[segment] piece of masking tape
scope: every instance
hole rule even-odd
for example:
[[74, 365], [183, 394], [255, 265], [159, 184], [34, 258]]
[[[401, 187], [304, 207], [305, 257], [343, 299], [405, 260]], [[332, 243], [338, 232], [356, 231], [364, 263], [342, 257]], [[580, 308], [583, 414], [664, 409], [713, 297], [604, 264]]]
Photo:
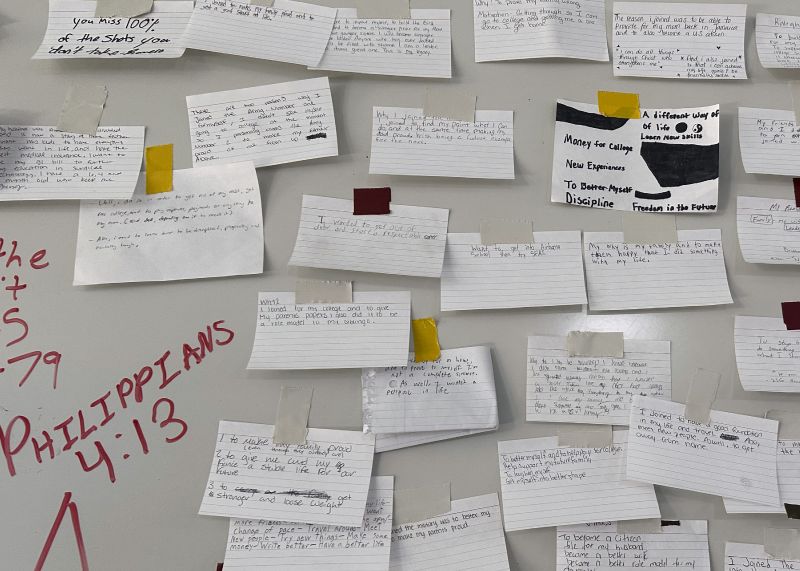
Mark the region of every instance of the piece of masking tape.
[[675, 215], [665, 214], [646, 214], [635, 212], [624, 212], [622, 222], [624, 238], [624, 243], [631, 244], [661, 244], [665, 243], [676, 244], [678, 240]]
[[399, 490], [394, 490], [393, 515], [393, 526], [416, 522], [438, 516], [451, 511], [451, 491], [450, 482], [418, 488]]
[[435, 320], [431, 317], [412, 320], [412, 328], [414, 343], [415, 362], [422, 362], [435, 361], [439, 359], [441, 355], [441, 350], [438, 338], [438, 330]]
[[634, 93], [597, 91], [599, 113], [607, 117], [629, 119], [641, 119], [639, 94]]
[[624, 337], [622, 332], [604, 332], [570, 331], [566, 338], [566, 349], [570, 357], [610, 357], [623, 358], [624, 354]]
[[779, 421], [778, 440], [800, 440], [800, 414], [782, 410], [769, 410], [765, 416], [768, 419]]
[[145, 151], [146, 181], [146, 194], [157, 194], [173, 191], [173, 144], [164, 145], [147, 147]]
[[800, 559], [800, 530], [796, 529], [770, 528], [766, 528], [764, 532], [764, 550], [773, 557], [797, 560]]
[[636, 534], [653, 534], [662, 532], [662, 521], [659, 517], [654, 519], [644, 519], [617, 521], [617, 533]]
[[361, 19], [406, 19], [410, 18], [410, 4], [409, 0], [351, 0], [348, 5], [356, 8], [357, 12], [357, 17]]
[[318, 303], [352, 303], [352, 281], [334, 281], [307, 279], [298, 279], [296, 283], [295, 300], [295, 305]]
[[153, 0], [97, 0], [94, 17], [98, 18], [102, 17], [105, 18], [122, 17], [133, 18], [153, 11]]
[[252, 6], [259, 6], [269, 8], [273, 7], [274, 3], [274, 0], [250, 0], [249, 4]]
[[480, 227], [481, 245], [510, 244], [529, 244], [534, 242], [532, 221], [527, 220], [494, 219], [481, 220]]
[[423, 113], [425, 117], [435, 117], [444, 118], [457, 121], [475, 122], [476, 96], [452, 89], [435, 88], [437, 89], [427, 89]]
[[613, 428], [610, 424], [605, 426], [597, 426], [590, 429], [585, 429], [566, 432], [558, 434], [558, 446], [577, 448], [601, 448], [609, 446], [613, 444]]
[[103, 113], [108, 94], [108, 89], [104, 85], [72, 84], [68, 89], [56, 128], [60, 131], [95, 136]]
[[687, 398], [685, 408], [684, 417], [689, 420], [700, 423], [705, 424], [709, 423], [711, 408], [716, 398], [721, 378], [721, 374], [715, 371], [699, 368], [697, 368]]
[[282, 386], [279, 401], [273, 436], [273, 442], [277, 444], [290, 444], [297, 445], [306, 443], [308, 428], [308, 422], [313, 394], [313, 388], [301, 388]]

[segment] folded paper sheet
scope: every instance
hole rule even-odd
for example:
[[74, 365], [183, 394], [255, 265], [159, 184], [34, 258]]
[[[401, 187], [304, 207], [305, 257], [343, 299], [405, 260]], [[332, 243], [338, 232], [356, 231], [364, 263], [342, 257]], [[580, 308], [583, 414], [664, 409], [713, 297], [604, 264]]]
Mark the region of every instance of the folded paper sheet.
[[342, 526], [357, 528], [363, 526], [374, 452], [374, 436], [354, 431], [309, 429], [307, 443], [301, 445], [275, 444], [272, 440], [274, 427], [270, 425], [220, 421], [209, 478], [199, 512], [203, 515], [272, 520], [286, 522]]
[[737, 196], [737, 230], [742, 257], [749, 263], [783, 264], [800, 265], [800, 209], [793, 200]]
[[333, 269], [440, 278], [444, 258], [449, 214], [447, 209], [397, 205], [392, 202], [390, 215], [354, 215], [353, 201], [319, 196], [304, 195], [297, 238], [289, 265]]
[[737, 315], [735, 319], [735, 347], [738, 372], [742, 387], [747, 391], [786, 392], [800, 392], [800, 331], [789, 331], [781, 318], [741, 316]]
[[570, 526], [558, 526], [557, 531], [557, 554], [556, 571], [566, 571], [591, 568], [598, 571], [629, 570], [645, 568], [690, 569], [697, 571], [710, 571], [709, 543], [706, 520], [681, 520], [675, 525], [662, 526], [659, 533], [635, 531], [635, 522], [627, 522], [625, 533], [619, 529], [616, 522], [589, 523]]
[[553, 232], [534, 232], [532, 236], [533, 244], [500, 244], [492, 246], [482, 245], [480, 233], [448, 233], [441, 283], [441, 309], [445, 311], [574, 305], [587, 304], [583, 265], [580, 252], [582, 234], [578, 231], [557, 231]]
[[756, 17], [756, 28], [755, 33], [758, 55], [761, 65], [766, 68], [800, 68], [800, 42], [798, 42], [797, 31], [800, 27], [800, 16], [795, 16], [758, 13]]
[[441, 118], [425, 117], [422, 108], [373, 107], [372, 139], [369, 174], [409, 175], [493, 179], [514, 179], [513, 133], [513, 111], [475, 111], [475, 122], [457, 121]]
[[333, 106], [328, 77], [317, 78], [190, 96], [186, 97], [192, 148], [192, 159], [195, 166], [252, 160], [256, 167], [261, 167], [338, 155], [338, 146]]
[[627, 431], [615, 431], [613, 445], [601, 448], [575, 448], [558, 446], [558, 436], [498, 442], [500, 473], [505, 529], [511, 531], [598, 521], [660, 518], [660, 512], [653, 485], [624, 480], [624, 467]]
[[797, 135], [800, 127], [795, 120], [795, 112], [791, 110], [781, 110], [739, 107], [739, 135], [740, 151], [745, 172], [753, 174], [768, 174], [800, 177], [800, 139]]
[[632, 399], [626, 475], [628, 479], [710, 494], [777, 506], [779, 502], [776, 463], [778, 421], [713, 410], [710, 414], [710, 424], [700, 424], [684, 418], [685, 404], [636, 395]]
[[496, 429], [498, 422], [497, 403], [491, 354], [489, 346], [478, 346], [455, 349], [443, 350], [439, 360], [415, 364], [412, 353], [406, 366], [375, 369], [365, 369], [362, 373], [362, 390], [364, 431], [378, 434], [407, 433], [471, 429]]
[[551, 200], [571, 205], [641, 212], [706, 213], [716, 211], [718, 199], [719, 165], [719, 106], [678, 109], [641, 109], [642, 119], [626, 119], [602, 116], [597, 105], [558, 100], [554, 140]]
[[553, 336], [529, 336], [528, 340], [527, 361], [527, 421], [559, 422], [624, 425], [629, 422], [631, 397], [635, 394], [671, 399], [670, 342], [633, 339], [625, 339], [625, 351], [622, 358], [604, 357], [570, 357], [565, 347], [566, 338]]
[[727, 513], [786, 513], [784, 504], [800, 504], [800, 441], [794, 440], [779, 440], [777, 447], [777, 472], [780, 502], [780, 506], [768, 505], [762, 505], [728, 498], [724, 498], [724, 505]]
[[451, 501], [450, 512], [429, 519], [397, 526], [392, 531], [390, 571], [416, 571], [440, 569], [449, 569], [463, 571], [509, 571], [509, 565], [497, 493]]
[[259, 293], [256, 330], [253, 349], [247, 369], [324, 369], [405, 366], [409, 354], [410, 293], [406, 291], [392, 292], [354, 292], [352, 304], [321, 304], [295, 305], [295, 292]]
[[790, 570], [800, 568], [800, 559], [790, 559], [783, 557], [776, 557], [768, 554], [763, 544], [750, 544], [730, 542], [725, 542], [725, 564], [724, 571], [745, 571], [749, 569], [780, 570]]
[[732, 303], [723, 256], [720, 229], [707, 230], [678, 230], [678, 244], [624, 244], [622, 232], [585, 232], [584, 237], [584, 254], [590, 310], [602, 311], [718, 305]]
[[601, 61], [609, 61], [605, 20], [605, 0], [558, 0], [546, 3], [532, 2], [521, 4], [513, 0], [473, 0], [475, 51], [475, 61], [479, 62], [533, 58], [552, 58], [556, 57], [573, 58]]
[[330, 38], [321, 61], [312, 69], [398, 76], [451, 78], [451, 46], [450, 11], [442, 9], [411, 9], [411, 19], [372, 19], [358, 18], [356, 8], [339, 8]]
[[96, 2], [91, 0], [50, 0], [48, 24], [42, 43], [32, 59], [79, 58], [176, 58], [182, 56], [185, 50], [183, 35], [193, 10], [193, 1], [155, 1], [151, 12], [136, 18], [95, 18]]
[[615, 76], [630, 76], [691, 79], [746, 79], [745, 56], [745, 26], [747, 6], [742, 4], [661, 3], [653, 2], [614, 2], [614, 26], [612, 39], [614, 47], [613, 71]]
[[132, 201], [85, 201], [81, 203], [75, 263], [74, 285], [189, 279], [262, 273], [263, 269], [264, 243], [259, 185], [252, 162], [174, 171], [174, 192], [146, 196], [142, 180]]
[[320, 62], [331, 34], [337, 9], [291, 0], [276, 0], [271, 8], [251, 4], [246, 0], [197, 0], [195, 7], [184, 36], [187, 48], [310, 66], [315, 66]]
[[375, 452], [377, 453], [390, 451], [415, 446], [468, 436], [475, 434], [494, 431], [496, 428], [488, 429], [475, 429], [449, 430], [425, 432], [389, 433], [375, 435]]
[[231, 519], [224, 565], [224, 569], [242, 569], [246, 570], [265, 569], [290, 569], [294, 571], [317, 571], [323, 566], [328, 571], [386, 571], [389, 566], [391, 539], [393, 496], [393, 476], [378, 476], [371, 479], [363, 522], [360, 528], [345, 527], [337, 525], [295, 524], [288, 525], [284, 522], [260, 519]]
[[98, 127], [96, 137], [58, 131], [53, 126], [0, 126], [0, 163], [0, 200], [111, 199], [129, 199], [135, 190], [141, 167], [144, 144], [144, 127]]

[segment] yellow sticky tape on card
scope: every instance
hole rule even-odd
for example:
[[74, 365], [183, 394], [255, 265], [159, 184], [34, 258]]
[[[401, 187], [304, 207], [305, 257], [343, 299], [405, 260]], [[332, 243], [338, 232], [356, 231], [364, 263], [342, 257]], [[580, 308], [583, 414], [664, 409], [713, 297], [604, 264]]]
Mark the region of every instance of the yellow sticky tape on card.
[[598, 104], [600, 113], [605, 116], [609, 117], [631, 119], [640, 119], [641, 117], [639, 102], [639, 95], [634, 93], [598, 91]]
[[412, 320], [412, 329], [414, 341], [415, 362], [421, 362], [434, 361], [439, 359], [441, 355], [441, 351], [438, 339], [438, 332], [435, 320], [432, 318], [424, 318]]
[[145, 151], [146, 175], [146, 194], [155, 194], [169, 192], [173, 190], [173, 144], [147, 147]]

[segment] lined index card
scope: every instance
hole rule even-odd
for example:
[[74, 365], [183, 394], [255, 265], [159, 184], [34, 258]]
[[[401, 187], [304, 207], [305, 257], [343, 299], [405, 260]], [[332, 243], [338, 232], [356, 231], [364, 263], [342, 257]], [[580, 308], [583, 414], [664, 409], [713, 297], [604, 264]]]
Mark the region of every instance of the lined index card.
[[779, 440], [777, 447], [777, 472], [780, 502], [779, 506], [762, 505], [724, 497], [724, 505], [727, 513], [777, 513], [786, 514], [784, 504], [800, 504], [800, 440]]
[[738, 373], [743, 389], [747, 391], [788, 392], [800, 392], [800, 331], [788, 329], [781, 318], [742, 316], [736, 315], [735, 320], [735, 348]]
[[737, 196], [737, 230], [742, 256], [748, 263], [789, 264], [795, 265], [800, 264], [800, 209], [793, 200]]
[[627, 425], [630, 414], [630, 399], [635, 394], [671, 399], [670, 341], [625, 339], [623, 357], [570, 357], [566, 348], [566, 337], [546, 336], [529, 336], [528, 341], [527, 390], [527, 421], [534, 421]]
[[624, 468], [627, 431], [615, 431], [613, 445], [601, 448], [584, 448], [558, 447], [558, 437], [536, 438], [498, 442], [501, 485], [505, 526], [506, 531], [575, 524], [590, 521], [621, 520], [661, 518], [653, 485], [624, 480]]
[[499, 244], [491, 246], [482, 245], [479, 233], [448, 233], [441, 281], [441, 311], [572, 305], [581, 305], [587, 302], [581, 253], [581, 233], [577, 231], [532, 232], [532, 244]]
[[584, 237], [584, 248], [589, 304], [591, 310], [621, 310], [719, 305], [732, 303], [724, 262], [720, 229], [704, 230], [678, 230], [678, 244], [625, 244], [622, 232], [585, 232]]
[[633, 480], [715, 495], [719, 495], [767, 505], [779, 505], [776, 465], [778, 421], [720, 411], [710, 410], [710, 424], [698, 423], [684, 418], [685, 404], [636, 395], [631, 403], [630, 436], [627, 460], [626, 477]]
[[758, 13], [756, 17], [756, 28], [755, 33], [758, 55], [761, 65], [766, 68], [800, 68], [800, 37], [797, 36], [800, 29], [800, 16], [795, 16]]
[[288, 0], [275, 0], [273, 7], [267, 7], [251, 4], [246, 0], [197, 0], [196, 4], [184, 37], [187, 47], [195, 49], [310, 66], [315, 66], [320, 62], [332, 30], [337, 10], [313, 4]]
[[334, 525], [358, 528], [363, 525], [374, 453], [374, 436], [359, 432], [310, 428], [305, 444], [276, 444], [273, 440], [274, 426], [240, 422], [220, 421], [209, 478], [200, 508], [200, 515], [277, 520], [283, 522]]
[[800, 560], [794, 559], [788, 559], [781, 557], [774, 557], [768, 554], [762, 544], [750, 544], [730, 542], [725, 542], [725, 571], [746, 571], [751, 569], [778, 570], [791, 570], [800, 568]]
[[488, 429], [470, 429], [421, 432], [392, 433], [376, 434], [375, 439], [376, 443], [374, 448], [376, 453], [384, 452], [457, 438], [485, 432], [493, 431], [497, 428], [492, 428]]
[[288, 265], [439, 278], [441, 274], [446, 244], [449, 210], [445, 209], [391, 204], [391, 213], [384, 215], [353, 215], [353, 200], [304, 195], [297, 239]]
[[739, 136], [740, 148], [744, 169], [747, 173], [780, 175], [796, 177], [800, 175], [800, 126], [795, 122], [795, 111], [739, 107]]

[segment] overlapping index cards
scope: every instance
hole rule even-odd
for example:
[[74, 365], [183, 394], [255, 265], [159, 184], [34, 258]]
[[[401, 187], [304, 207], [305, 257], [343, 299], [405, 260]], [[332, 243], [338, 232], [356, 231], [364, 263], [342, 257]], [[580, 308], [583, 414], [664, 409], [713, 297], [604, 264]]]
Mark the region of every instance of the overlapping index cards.
[[209, 478], [200, 508], [200, 515], [273, 520], [286, 522], [341, 526], [360, 528], [363, 524], [369, 491], [374, 451], [374, 436], [355, 431], [308, 429], [306, 444], [278, 444], [273, 441], [274, 426], [239, 422], [220, 421]]
[[737, 230], [741, 252], [744, 259], [750, 263], [783, 264], [800, 265], [800, 209], [793, 200], [737, 196]]
[[800, 505], [800, 440], [778, 440], [777, 453], [777, 473], [780, 501], [780, 505], [762, 505], [746, 501], [724, 498], [724, 505], [727, 513], [786, 513], [785, 504]]
[[761, 65], [766, 68], [800, 68], [800, 44], [797, 33], [800, 28], [800, 17], [795, 16], [758, 13], [756, 17], [756, 28], [755, 33], [758, 55]]
[[613, 435], [613, 444], [602, 448], [558, 447], [558, 437], [548, 437], [498, 442], [501, 487], [506, 531], [574, 524], [592, 521], [645, 519], [660, 518], [660, 513], [653, 485], [624, 480], [624, 470], [626, 442], [628, 431], [615, 431]]
[[779, 110], [739, 107], [739, 136], [740, 148], [744, 169], [747, 173], [792, 176], [800, 176], [800, 128], [795, 119], [795, 113], [791, 110]]
[[195, 166], [252, 160], [256, 167], [261, 167], [338, 155], [338, 144], [333, 106], [328, 77], [317, 78], [186, 97], [192, 148], [192, 159]]
[[736, 315], [735, 320], [735, 348], [738, 373], [743, 389], [747, 391], [788, 392], [800, 392], [800, 331], [788, 330], [781, 318], [745, 316]]
[[410, 308], [410, 291], [392, 292], [353, 292], [353, 303], [323, 303], [295, 305], [295, 292], [259, 293], [255, 339], [247, 369], [319, 369], [406, 366], [409, 350]]
[[440, 278], [445, 252], [449, 211], [445, 209], [391, 204], [391, 213], [384, 215], [353, 215], [353, 200], [304, 195], [297, 238], [289, 265]]

